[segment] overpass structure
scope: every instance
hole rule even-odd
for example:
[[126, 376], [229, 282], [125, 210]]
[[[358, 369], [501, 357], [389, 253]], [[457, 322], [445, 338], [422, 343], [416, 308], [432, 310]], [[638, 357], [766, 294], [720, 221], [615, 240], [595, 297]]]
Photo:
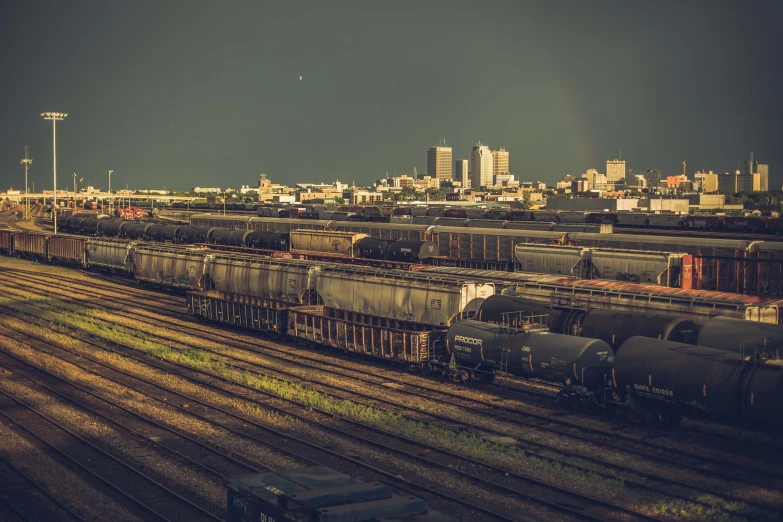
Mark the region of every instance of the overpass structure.
[[[101, 200], [111, 199], [113, 207], [118, 200], [141, 201], [194, 202], [192, 201], [205, 198], [201, 197], [179, 196], [152, 194], [121, 194], [104, 192], [96, 193], [69, 192], [58, 190], [57, 195], [58, 200], [69, 201], [79, 201], [92, 200], [96, 199]], [[26, 197], [31, 200], [50, 199], [54, 197], [52, 191], [38, 193], [18, 194], [0, 193], [0, 199], [6, 199], [19, 203], [23, 203]]]

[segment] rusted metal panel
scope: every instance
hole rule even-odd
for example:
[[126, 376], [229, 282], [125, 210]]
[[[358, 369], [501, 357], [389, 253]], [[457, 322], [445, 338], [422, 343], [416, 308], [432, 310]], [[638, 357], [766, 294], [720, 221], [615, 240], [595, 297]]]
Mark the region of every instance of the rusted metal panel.
[[71, 264], [81, 266], [85, 266], [86, 256], [85, 257], [86, 238], [79, 237], [51, 236], [49, 239], [48, 253], [50, 261]]
[[9, 230], [0, 230], [0, 251], [6, 254], [10, 254], [12, 250], [12, 242], [13, 232]]
[[[403, 321], [398, 323], [392, 320], [367, 314], [350, 314], [324, 306], [308, 306], [289, 309], [288, 333], [293, 336], [313, 342], [357, 353], [385, 359], [417, 364], [425, 363], [432, 358], [434, 341], [442, 336], [443, 329], [434, 329], [430, 326]], [[416, 330], [401, 329], [394, 326], [413, 327], [421, 328]]]
[[188, 292], [187, 299], [187, 305], [190, 313], [208, 320], [264, 332], [281, 333], [285, 332], [287, 325], [287, 312], [285, 308], [289, 304], [252, 296], [240, 295], [214, 290], [204, 291]]
[[46, 258], [47, 235], [34, 233], [20, 232], [15, 232], [13, 242], [14, 251], [15, 255], [22, 257], [29, 257]]

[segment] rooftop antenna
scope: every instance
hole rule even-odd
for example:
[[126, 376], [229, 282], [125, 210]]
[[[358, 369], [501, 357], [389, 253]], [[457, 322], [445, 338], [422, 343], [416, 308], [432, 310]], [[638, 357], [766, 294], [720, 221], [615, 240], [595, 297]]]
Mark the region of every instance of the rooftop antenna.
[[441, 138], [441, 146], [445, 147], [447, 146], [446, 142], [446, 138], [445, 135], [442, 135]]
[[618, 160], [622, 160], [622, 151], [620, 147], [619, 152], [619, 156]]

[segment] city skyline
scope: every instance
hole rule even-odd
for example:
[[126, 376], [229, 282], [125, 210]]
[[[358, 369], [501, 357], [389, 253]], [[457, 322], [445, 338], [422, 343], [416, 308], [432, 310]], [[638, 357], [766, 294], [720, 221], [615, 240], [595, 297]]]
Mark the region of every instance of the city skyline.
[[[224, 8], [196, 3], [184, 13], [176, 4], [69, 5], [43, 1], [0, 5], [0, 38], [9, 50], [3, 61], [8, 80], [0, 84], [4, 105], [0, 139], [0, 189], [24, 186], [24, 146], [30, 147], [29, 184], [51, 187], [51, 129], [37, 116], [43, 111], [66, 111], [70, 118], [57, 127], [59, 188], [64, 189], [74, 171], [92, 185], [106, 186], [108, 170], [114, 169], [112, 186], [184, 188], [221, 182], [235, 186], [254, 181], [262, 171], [273, 178], [309, 182], [338, 179], [365, 185], [389, 172], [427, 172], [423, 149], [445, 134], [456, 159], [467, 159], [478, 139], [495, 150], [502, 146], [513, 155], [511, 171], [519, 179], [553, 183], [565, 174], [579, 175], [589, 168], [599, 169], [620, 150], [635, 173], [659, 168], [664, 176], [678, 173], [684, 159], [691, 173], [708, 169], [721, 173], [741, 167], [749, 151], [770, 168], [770, 188], [781, 186], [781, 106], [775, 91], [782, 77], [772, 49], [781, 47], [774, 20], [780, 20], [781, 4], [759, 2], [750, 7], [732, 3], [696, 2], [670, 10], [647, 5], [494, 2], [490, 10], [456, 2], [424, 6], [403, 2], [384, 9], [349, 3], [266, 6], [236, 3]], [[501, 75], [477, 88], [470, 79], [482, 63], [507, 64]], [[624, 69], [623, 82], [594, 81], [617, 69]], [[462, 25], [476, 27], [480, 38], [453, 29]], [[755, 27], [753, 38], [725, 27]], [[320, 23], [325, 12], [332, 14], [329, 28]], [[602, 31], [610, 24], [618, 31]]]

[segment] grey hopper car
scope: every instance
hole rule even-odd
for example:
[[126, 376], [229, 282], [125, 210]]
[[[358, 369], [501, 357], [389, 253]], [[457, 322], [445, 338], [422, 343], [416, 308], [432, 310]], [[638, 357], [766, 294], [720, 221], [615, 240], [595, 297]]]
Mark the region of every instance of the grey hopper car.
[[130, 241], [115, 239], [107, 239], [87, 238], [85, 253], [86, 259], [86, 265], [90, 268], [94, 267], [128, 273], [132, 272], [133, 267], [132, 264], [131, 251], [135, 243]]
[[138, 244], [131, 251], [135, 276], [137, 280], [159, 285], [191, 290], [200, 290], [205, 283], [205, 250], [175, 246], [166, 246], [155, 244]]
[[783, 372], [779, 361], [744, 361], [741, 354], [718, 349], [633, 336], [623, 344], [616, 357], [612, 375], [613, 383], [618, 393], [633, 398], [636, 403], [650, 410], [657, 411], [662, 417], [676, 420], [684, 416], [707, 419], [737, 426], [779, 433], [783, 426], [783, 418], [780, 414], [780, 406], [783, 402]]
[[714, 317], [707, 321], [700, 332], [698, 341], [698, 345], [734, 352], [743, 353], [747, 356], [752, 356], [756, 352], [767, 352], [778, 355], [783, 354], [783, 326], [777, 324], [756, 322], [742, 319], [723, 317]]
[[581, 320], [581, 324], [571, 326], [578, 330], [579, 336], [601, 339], [609, 343], [615, 351], [619, 351], [621, 345], [629, 338], [639, 336], [688, 344], [695, 344], [698, 333], [698, 327], [692, 320], [669, 314], [623, 312], [608, 310], [595, 309], [587, 312]]
[[506, 357], [508, 372], [520, 376], [533, 376], [568, 385], [579, 384], [589, 389], [597, 389], [610, 374], [615, 355], [612, 349], [605, 341], [550, 333], [542, 330], [516, 331], [494, 324], [470, 320], [455, 322], [448, 330], [446, 343], [447, 349], [458, 360], [471, 365], [489, 365], [498, 369]]

